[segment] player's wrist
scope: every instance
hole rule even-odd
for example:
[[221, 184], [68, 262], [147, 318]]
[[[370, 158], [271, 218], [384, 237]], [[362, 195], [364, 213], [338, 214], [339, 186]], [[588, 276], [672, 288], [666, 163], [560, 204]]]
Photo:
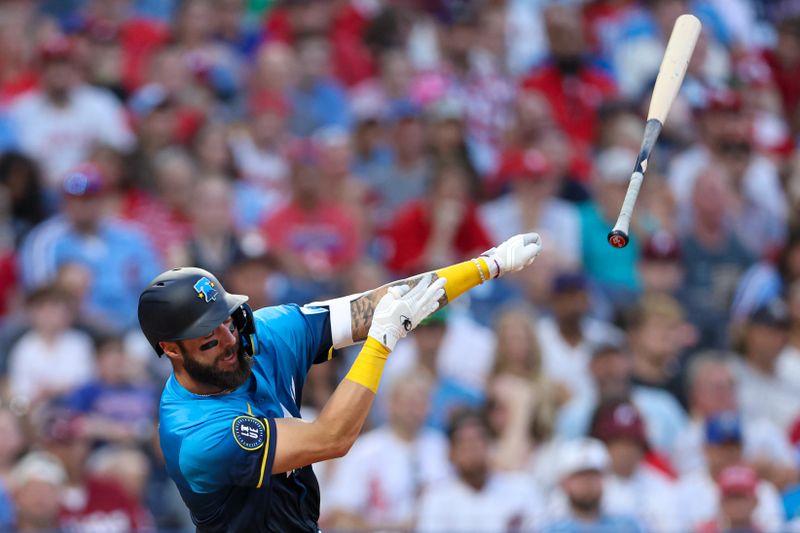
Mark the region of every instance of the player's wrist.
[[361, 385], [376, 393], [379, 385], [385, 363], [391, 350], [375, 338], [368, 336], [359, 354], [354, 362], [345, 378]]

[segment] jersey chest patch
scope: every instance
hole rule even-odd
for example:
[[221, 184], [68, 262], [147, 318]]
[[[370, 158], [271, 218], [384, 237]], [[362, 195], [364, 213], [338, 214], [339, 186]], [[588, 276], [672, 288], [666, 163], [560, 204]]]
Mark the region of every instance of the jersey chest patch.
[[264, 446], [266, 433], [264, 425], [259, 419], [251, 416], [239, 416], [234, 419], [232, 426], [232, 433], [238, 445], [245, 450], [256, 450]]

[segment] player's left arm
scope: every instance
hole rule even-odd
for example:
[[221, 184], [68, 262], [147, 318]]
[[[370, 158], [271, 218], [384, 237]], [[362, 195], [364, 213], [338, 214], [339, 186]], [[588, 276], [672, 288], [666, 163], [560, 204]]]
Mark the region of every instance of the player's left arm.
[[[468, 290], [487, 281], [521, 269], [532, 263], [542, 248], [541, 237], [535, 233], [527, 233], [513, 236], [501, 244], [488, 250], [476, 258], [430, 272], [434, 279], [446, 278], [445, 294], [439, 301], [439, 308], [443, 307]], [[369, 329], [372, 323], [372, 317], [377, 304], [391, 286], [409, 285], [412, 289], [427, 272], [408, 278], [392, 282], [370, 291], [315, 304], [325, 306], [329, 308], [333, 344], [336, 349], [366, 340]]]

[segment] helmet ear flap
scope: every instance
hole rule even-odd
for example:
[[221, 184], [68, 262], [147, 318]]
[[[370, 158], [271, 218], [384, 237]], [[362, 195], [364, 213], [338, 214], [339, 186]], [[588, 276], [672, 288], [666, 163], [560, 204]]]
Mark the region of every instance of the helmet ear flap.
[[241, 337], [242, 345], [246, 353], [252, 356], [254, 352], [254, 348], [251, 337], [256, 333], [253, 311], [248, 304], [244, 303], [230, 315]]

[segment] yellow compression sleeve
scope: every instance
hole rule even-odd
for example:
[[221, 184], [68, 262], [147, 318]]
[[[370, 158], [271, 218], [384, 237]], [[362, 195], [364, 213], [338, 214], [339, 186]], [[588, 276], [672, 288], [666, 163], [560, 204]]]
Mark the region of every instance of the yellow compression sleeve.
[[484, 258], [480, 257], [475, 259], [449, 266], [435, 271], [438, 276], [446, 278], [445, 291], [447, 296], [448, 302], [451, 302], [459, 296], [472, 288], [481, 284], [490, 278], [489, 268]]
[[390, 351], [378, 341], [371, 337], [367, 337], [367, 339], [345, 378], [369, 388], [373, 393], [377, 392], [384, 366]]

